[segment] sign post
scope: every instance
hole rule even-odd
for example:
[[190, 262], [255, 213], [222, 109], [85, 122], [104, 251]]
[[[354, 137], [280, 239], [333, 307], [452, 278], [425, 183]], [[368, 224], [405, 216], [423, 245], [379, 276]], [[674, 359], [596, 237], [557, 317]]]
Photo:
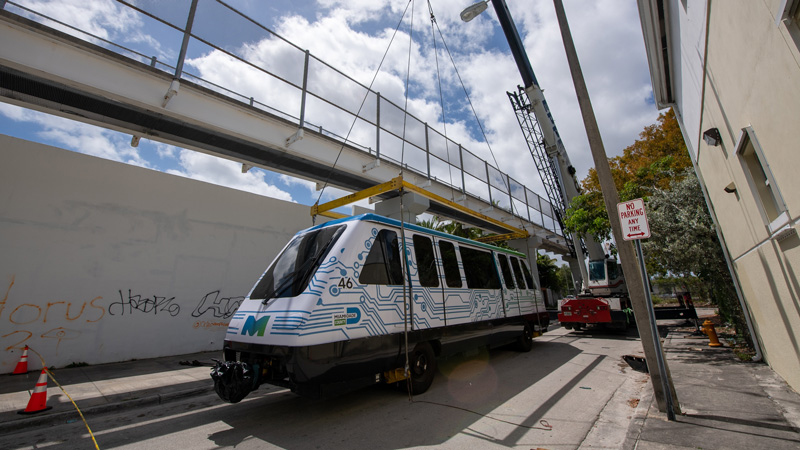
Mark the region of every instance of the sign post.
[[617, 203], [617, 207], [624, 240], [634, 240], [642, 278], [645, 285], [646, 306], [656, 351], [656, 360], [666, 399], [668, 420], [675, 421], [675, 414], [672, 402], [673, 398], [669, 382], [667, 381], [666, 364], [658, 332], [650, 291], [649, 280], [641, 247], [640, 240], [651, 236], [643, 199], [639, 198], [626, 202]]

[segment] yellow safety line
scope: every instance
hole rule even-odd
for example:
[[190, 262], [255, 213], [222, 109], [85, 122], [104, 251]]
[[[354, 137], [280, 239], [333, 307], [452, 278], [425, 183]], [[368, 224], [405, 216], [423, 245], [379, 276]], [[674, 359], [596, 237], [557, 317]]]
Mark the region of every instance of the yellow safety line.
[[57, 381], [50, 370], [46, 368], [47, 366], [44, 359], [41, 354], [31, 347], [29, 346], [27, 348], [37, 355], [40, 359], [43, 367], [46, 371], [49, 377], [62, 391], [70, 400], [75, 408], [78, 412], [86, 427], [94, 443], [96, 449], [99, 450], [99, 447], [93, 434], [93, 433], [81, 411], [75, 402], [72, 398], [66, 391]]
[[90, 435], [92, 439], [96, 449], [99, 450], [99, 447], [91, 429], [90, 428], [85, 418], [80, 409], [70, 395], [66, 391], [57, 381], [52, 374], [49, 369], [46, 369], [47, 373], [49, 377], [62, 391], [70, 400], [75, 408], [78, 412]]

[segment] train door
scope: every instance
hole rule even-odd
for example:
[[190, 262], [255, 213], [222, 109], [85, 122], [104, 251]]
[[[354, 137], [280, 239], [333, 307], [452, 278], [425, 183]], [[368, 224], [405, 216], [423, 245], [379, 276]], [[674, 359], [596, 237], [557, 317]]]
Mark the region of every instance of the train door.
[[432, 236], [408, 232], [406, 237], [407, 253], [409, 257], [409, 272], [412, 283], [412, 312], [413, 316], [412, 329], [424, 329], [445, 326], [445, 311], [443, 299], [442, 281], [439, 274], [440, 270]]
[[[509, 262], [511, 266], [511, 270], [517, 283], [519, 295], [519, 300], [520, 314], [523, 315], [530, 314], [536, 312], [535, 299], [535, 286], [532, 282], [532, 277], [525, 277], [523, 274], [524, 261], [520, 261], [516, 256], [509, 257]], [[528, 278], [530, 278], [531, 283], [528, 283]]]
[[503, 300], [505, 307], [505, 313], [507, 317], [517, 316], [520, 315], [520, 287], [514, 278], [508, 256], [501, 253], [495, 253], [499, 265], [502, 278], [502, 286]]
[[442, 292], [445, 309], [446, 325], [452, 325], [470, 322], [470, 303], [470, 292], [466, 285], [462, 272], [463, 268], [456, 245], [451, 241], [435, 238], [436, 246], [441, 262], [443, 279], [442, 286]]

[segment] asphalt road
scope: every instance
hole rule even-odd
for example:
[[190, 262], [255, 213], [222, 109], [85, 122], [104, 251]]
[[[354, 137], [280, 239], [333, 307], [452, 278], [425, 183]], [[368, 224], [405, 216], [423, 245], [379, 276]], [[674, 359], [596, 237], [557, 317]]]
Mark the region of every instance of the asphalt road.
[[[228, 448], [245, 449], [287, 448], [292, 449], [385, 449], [418, 448], [466, 449], [511, 448], [536, 449], [614, 448], [624, 440], [629, 422], [640, 399], [650, 389], [647, 376], [631, 370], [620, 357], [626, 354], [641, 354], [641, 344], [633, 332], [624, 335], [594, 331], [570, 333], [560, 327], [535, 340], [532, 352], [520, 353], [506, 349], [485, 350], [439, 362], [439, 370], [431, 390], [410, 400], [406, 394], [390, 386], [375, 386], [332, 399], [312, 400], [301, 398], [284, 389], [263, 386], [237, 405], [222, 403], [214, 394], [160, 405], [87, 418], [100, 449]], [[0, 437], [0, 449], [40, 448], [56, 449], [95, 448], [81, 421], [42, 428], [33, 428]]]

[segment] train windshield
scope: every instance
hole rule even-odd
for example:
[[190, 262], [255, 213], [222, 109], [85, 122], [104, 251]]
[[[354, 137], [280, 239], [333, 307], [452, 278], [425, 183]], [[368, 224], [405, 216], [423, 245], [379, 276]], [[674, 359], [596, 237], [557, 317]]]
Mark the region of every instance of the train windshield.
[[273, 263], [253, 290], [250, 298], [267, 300], [278, 297], [295, 297], [304, 291], [313, 275], [330, 249], [344, 230], [344, 226], [323, 228], [295, 237]]

